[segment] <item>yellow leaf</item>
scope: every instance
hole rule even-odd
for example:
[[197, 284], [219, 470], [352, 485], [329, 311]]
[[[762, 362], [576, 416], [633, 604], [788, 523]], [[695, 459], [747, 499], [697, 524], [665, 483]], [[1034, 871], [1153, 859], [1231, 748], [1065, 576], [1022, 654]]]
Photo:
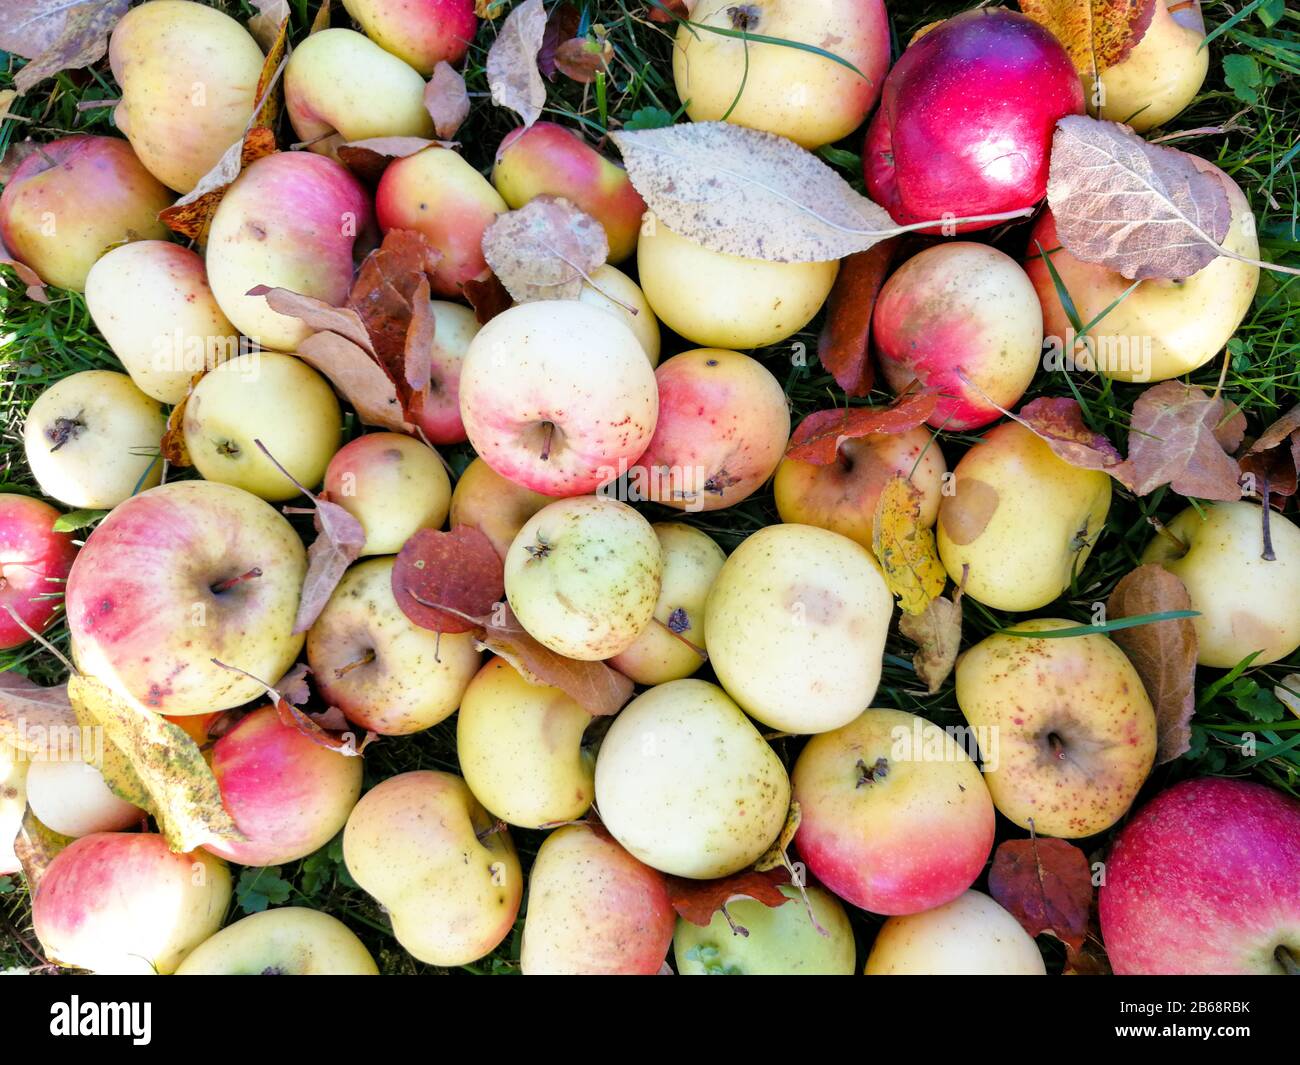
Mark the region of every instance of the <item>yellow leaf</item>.
[[21, 864], [30, 895], [34, 896], [49, 865], [61, 850], [73, 842], [72, 838], [56, 833], [43, 824], [28, 808], [25, 812], [18, 835], [13, 842], [14, 853]]
[[755, 871], [763, 872], [780, 867], [789, 867], [789, 861], [786, 852], [794, 837], [801, 823], [801, 807], [797, 801], [792, 801], [789, 808], [785, 825], [775, 841], [753, 866]]
[[946, 580], [946, 573], [938, 557], [933, 531], [920, 525], [921, 493], [905, 476], [892, 477], [881, 493], [874, 516], [873, 550], [883, 569], [886, 582], [906, 613], [919, 614], [925, 611], [930, 601], [942, 593]]
[[1155, 14], [1155, 5], [1164, 0], [1020, 0], [1022, 12], [1052, 32], [1065, 48], [1079, 73], [1090, 78], [1122, 61], [1143, 37]]

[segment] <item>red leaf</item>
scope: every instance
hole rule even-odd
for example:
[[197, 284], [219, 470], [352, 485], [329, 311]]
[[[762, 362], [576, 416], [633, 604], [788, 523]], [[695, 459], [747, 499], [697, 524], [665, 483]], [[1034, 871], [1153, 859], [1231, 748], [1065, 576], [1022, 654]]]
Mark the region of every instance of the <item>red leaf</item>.
[[576, 36], [581, 22], [581, 15], [578, 9], [570, 3], [565, 2], [556, 6], [549, 17], [537, 57], [538, 70], [550, 81], [554, 81], [559, 70], [556, 59], [556, 53], [561, 44]]
[[853, 254], [843, 260], [827, 304], [827, 317], [818, 342], [819, 361], [849, 396], [863, 397], [869, 394], [874, 380], [874, 370], [869, 357], [869, 337], [874, 304], [897, 249], [897, 238], [891, 238], [875, 245], [866, 251]]
[[778, 889], [791, 882], [789, 871], [781, 866], [764, 872], [748, 870], [724, 878], [700, 881], [668, 876], [667, 880], [671, 903], [679, 916], [690, 923], [703, 927], [708, 925], [715, 914], [733, 900], [743, 898], [753, 899], [773, 909], [792, 901]]
[[461, 525], [449, 532], [427, 529], [420, 530], [408, 539], [397, 556], [392, 573], [392, 590], [400, 609], [416, 625], [436, 632], [463, 633], [478, 629], [504, 593], [503, 563], [485, 534], [476, 527]]
[[[1295, 495], [1300, 477], [1300, 405], [1297, 405], [1268, 427], [1240, 458], [1241, 471], [1254, 479], [1250, 494], [1262, 499], [1266, 489], [1270, 497], [1287, 497]], [[1275, 500], [1274, 505], [1281, 505]]]
[[504, 286], [494, 274], [488, 273], [483, 277], [466, 281], [462, 286], [462, 292], [467, 302], [473, 307], [478, 323], [483, 325], [513, 305], [513, 300]]
[[608, 71], [608, 65], [613, 56], [613, 47], [607, 42], [601, 42], [589, 37], [575, 37], [562, 43], [556, 50], [555, 61], [558, 68], [570, 79], [581, 84], [589, 84], [595, 81], [599, 73]]
[[376, 735], [368, 732], [358, 745], [355, 730], [341, 714], [332, 713], [312, 715], [302, 710], [277, 693], [273, 693], [272, 697], [281, 723], [295, 729], [318, 745], [348, 756], [360, 756]]
[[658, 4], [650, 4], [649, 17], [652, 22], [661, 23], [669, 23], [674, 21], [674, 16], [684, 19], [689, 18], [690, 14], [688, 0], [658, 0]]
[[1048, 931], [1065, 943], [1072, 952], [1081, 949], [1087, 932], [1093, 893], [1090, 867], [1086, 856], [1078, 847], [1058, 838], [1035, 838], [1005, 841], [997, 848], [989, 875], [989, 890], [994, 899], [1012, 914], [1032, 937]]
[[827, 465], [836, 461], [839, 444], [844, 438], [856, 438], [878, 433], [901, 433], [923, 424], [934, 412], [938, 397], [932, 393], [903, 395], [889, 407], [863, 407], [817, 411], [807, 416], [796, 429], [791, 438], [786, 455], [792, 459], [817, 465]]
[[[359, 314], [370, 337], [373, 350], [379, 364], [403, 392], [406, 379], [404, 364], [407, 336], [414, 311], [414, 304], [422, 284], [428, 285], [442, 255], [423, 234], [408, 230], [391, 230], [385, 235], [382, 245], [370, 253], [362, 263], [348, 298], [347, 306]], [[403, 405], [409, 405], [409, 394], [402, 394]]]
[[1043, 397], [1026, 404], [1014, 418], [1045, 441], [1054, 453], [1064, 461], [1078, 468], [1097, 470], [1107, 470], [1123, 462], [1120, 453], [1103, 434], [1092, 431], [1084, 422], [1081, 409], [1077, 401], [1067, 397]]

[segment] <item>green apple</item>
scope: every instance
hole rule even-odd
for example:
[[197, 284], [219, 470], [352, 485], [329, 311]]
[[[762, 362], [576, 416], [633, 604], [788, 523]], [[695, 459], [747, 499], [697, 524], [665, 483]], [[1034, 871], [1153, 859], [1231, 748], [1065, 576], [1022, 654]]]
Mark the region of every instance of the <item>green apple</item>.
[[378, 975], [378, 969], [372, 957], [358, 937], [341, 922], [328, 914], [307, 908], [289, 906], [253, 914], [226, 927], [196, 947], [177, 968], [175, 975], [328, 975], [355, 976]]

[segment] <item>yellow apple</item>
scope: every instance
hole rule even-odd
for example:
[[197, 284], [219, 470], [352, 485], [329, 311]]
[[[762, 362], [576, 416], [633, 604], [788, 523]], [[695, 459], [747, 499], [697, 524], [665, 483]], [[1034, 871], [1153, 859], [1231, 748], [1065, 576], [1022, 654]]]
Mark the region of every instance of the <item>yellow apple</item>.
[[650, 218], [644, 226], [638, 246], [638, 264], [641, 289], [660, 320], [683, 337], [699, 346], [732, 349], [756, 348], [777, 343], [803, 328], [816, 314], [829, 294], [838, 270], [838, 262], [782, 263], [750, 259], [712, 251], [670, 230], [663, 222]]
[[618, 268], [606, 262], [590, 274], [590, 281], [584, 283], [578, 299], [611, 313], [628, 325], [645, 351], [652, 367], [658, 365], [661, 345], [659, 322], [640, 286]]
[[1046, 975], [1045, 963], [1034, 941], [1011, 914], [986, 895], [974, 890], [937, 908], [915, 914], [890, 917], [879, 930], [866, 964], [865, 975], [956, 975], [979, 976], [1012, 975]]
[[63, 835], [78, 838], [94, 833], [120, 831], [139, 824], [148, 815], [131, 804], [121, 799], [110, 790], [100, 771], [81, 759], [44, 759], [31, 762], [26, 781], [28, 803], [34, 815], [48, 828]]
[[513, 540], [528, 519], [555, 499], [519, 485], [497, 473], [482, 458], [475, 458], [461, 475], [452, 494], [450, 504], [450, 524], [452, 528], [461, 525], [473, 525], [487, 536], [500, 556], [504, 558]]
[[175, 975], [321, 975], [354, 976], [378, 975], [378, 969], [372, 957], [358, 937], [341, 922], [328, 914], [303, 907], [287, 906], [250, 915], [228, 926], [196, 947], [177, 968]]
[[1111, 499], [1110, 477], [1101, 471], [1081, 469], [1065, 462], [1036, 434], [1016, 422], [1006, 422], [988, 431], [963, 457], [954, 471], [954, 492], [942, 499], [936, 529], [939, 555], [950, 577], [958, 584], [964, 579], [966, 595], [994, 609], [1022, 612], [1037, 609], [1053, 601], [1069, 587], [1073, 576], [1085, 563], [1103, 527]]

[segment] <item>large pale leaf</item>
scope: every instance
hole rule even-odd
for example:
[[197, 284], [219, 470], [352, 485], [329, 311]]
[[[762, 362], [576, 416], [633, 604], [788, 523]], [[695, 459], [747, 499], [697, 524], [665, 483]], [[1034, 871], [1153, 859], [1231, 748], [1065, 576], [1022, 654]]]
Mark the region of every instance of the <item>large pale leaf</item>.
[[69, 700], [67, 686], [41, 687], [26, 677], [10, 670], [0, 673], [0, 742], [32, 754], [42, 753], [52, 742], [57, 746], [68, 730], [77, 729], [78, 723]]
[[85, 68], [96, 63], [107, 51], [109, 33], [130, 7], [129, 0], [0, 0], [0, 49], [31, 59], [14, 77], [14, 83], [19, 93], [25, 93], [38, 83], [64, 70]]
[[542, 0], [527, 0], [512, 11], [500, 28], [497, 38], [489, 50], [486, 62], [486, 71], [493, 102], [516, 112], [528, 128], [539, 119], [546, 102], [546, 87], [538, 66], [538, 54], [542, 45], [547, 19]]
[[514, 300], [520, 303], [548, 299], [577, 299], [586, 280], [608, 258], [609, 248], [606, 232], [599, 222], [566, 199], [550, 196], [538, 196], [520, 209], [500, 214], [485, 230], [481, 244], [486, 260]]

